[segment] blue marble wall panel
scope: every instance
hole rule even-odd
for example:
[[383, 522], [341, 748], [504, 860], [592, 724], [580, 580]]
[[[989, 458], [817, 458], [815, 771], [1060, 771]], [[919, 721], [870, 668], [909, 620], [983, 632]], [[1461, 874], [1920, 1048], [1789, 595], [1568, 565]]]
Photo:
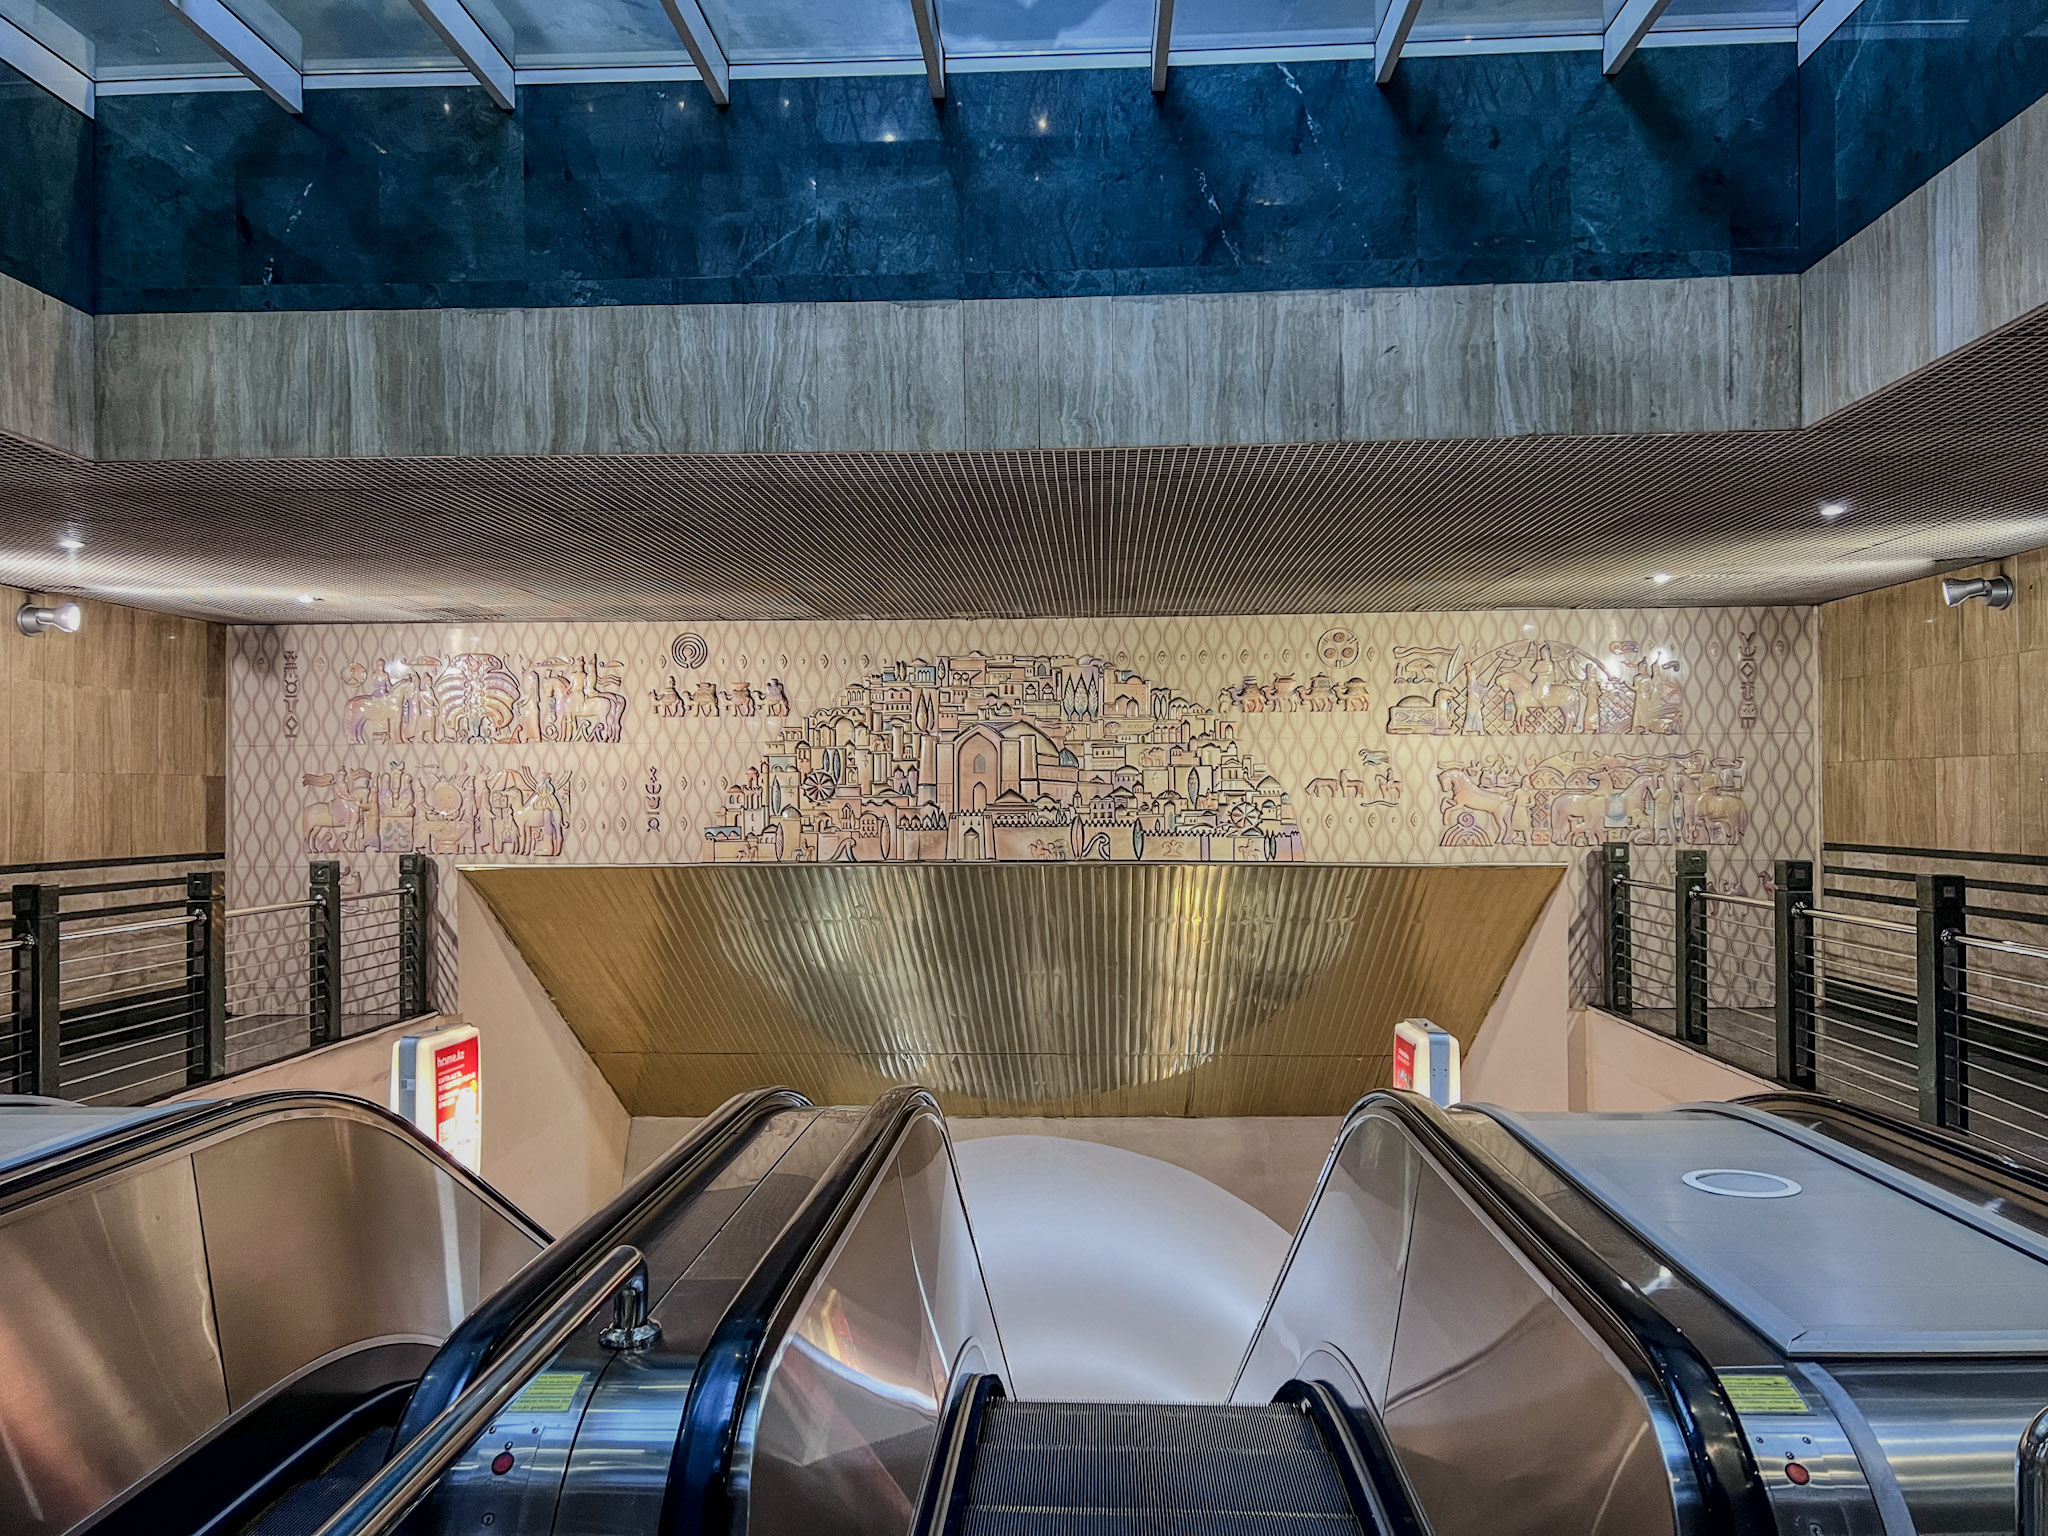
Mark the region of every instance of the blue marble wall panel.
[[1408, 59], [1390, 89], [1375, 87], [1369, 63], [1182, 68], [1160, 101], [1137, 70], [959, 74], [936, 113], [917, 76], [738, 82], [727, 112], [691, 83], [595, 84], [522, 89], [517, 114], [501, 114], [476, 90], [313, 91], [297, 121], [254, 94], [114, 97], [100, 103], [100, 307], [110, 311], [356, 308], [1135, 294], [1790, 272], [1797, 262], [1797, 79], [1790, 45], [1648, 50], [1614, 83], [1591, 52]]
[[0, 193], [0, 271], [88, 312], [94, 307], [93, 123], [4, 63], [0, 66]]
[[1800, 225], [1803, 268], [1824, 256], [2048, 92], [2048, 0], [1866, 0], [1810, 58], [1800, 72]]

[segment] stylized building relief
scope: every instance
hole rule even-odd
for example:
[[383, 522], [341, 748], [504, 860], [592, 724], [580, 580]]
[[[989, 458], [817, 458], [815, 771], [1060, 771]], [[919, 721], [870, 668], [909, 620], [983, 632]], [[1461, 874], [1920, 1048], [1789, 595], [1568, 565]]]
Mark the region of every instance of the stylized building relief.
[[304, 853], [323, 856], [365, 852], [561, 858], [568, 843], [573, 775], [520, 767], [448, 770], [436, 765], [407, 766], [392, 760], [380, 770], [352, 766], [302, 775], [301, 841]]
[[974, 653], [888, 664], [845, 687], [840, 700], [781, 730], [765, 756], [729, 787], [721, 824], [706, 827], [707, 852], [714, 860], [1130, 859], [1264, 861], [1301, 858], [1301, 838], [1283, 785], [1242, 751], [1230, 723], [1172, 689], [1095, 657]]
[[1620, 841], [1649, 846], [1730, 846], [1741, 843], [1748, 824], [1746, 760], [1693, 751], [1652, 757], [1564, 752], [1522, 765], [1509, 757], [1441, 764], [1437, 777], [1442, 828], [1439, 847], [1539, 846], [1578, 847]]
[[496, 653], [474, 652], [383, 657], [346, 666], [341, 676], [351, 692], [344, 709], [348, 739], [353, 743], [412, 744], [483, 744], [622, 740], [626, 699], [623, 663], [604, 660], [596, 653], [551, 657], [528, 664], [512, 664]]
[[1461, 647], [1394, 647], [1392, 677], [1396, 700], [1387, 713], [1389, 734], [1492, 736], [1642, 734], [1679, 735], [1685, 727], [1685, 708], [1680, 664], [1666, 649], [1625, 640], [1613, 643], [1604, 659], [1566, 642], [1531, 639], [1488, 650], [1463, 663]]

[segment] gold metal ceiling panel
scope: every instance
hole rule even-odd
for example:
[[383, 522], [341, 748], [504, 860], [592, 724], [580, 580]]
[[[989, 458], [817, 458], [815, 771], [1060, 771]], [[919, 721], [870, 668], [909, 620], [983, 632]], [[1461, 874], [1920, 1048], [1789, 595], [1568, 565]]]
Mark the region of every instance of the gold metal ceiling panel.
[[1469, 1044], [1562, 871], [1557, 867], [1148, 864], [933, 864], [906, 865], [630, 866], [466, 870], [632, 1115], [700, 1115], [743, 1087], [787, 1082], [823, 1102], [864, 1102], [894, 1083], [923, 1082], [955, 1113], [1075, 1115], [1336, 1114], [1385, 1077], [1396, 1021], [1428, 1016]]

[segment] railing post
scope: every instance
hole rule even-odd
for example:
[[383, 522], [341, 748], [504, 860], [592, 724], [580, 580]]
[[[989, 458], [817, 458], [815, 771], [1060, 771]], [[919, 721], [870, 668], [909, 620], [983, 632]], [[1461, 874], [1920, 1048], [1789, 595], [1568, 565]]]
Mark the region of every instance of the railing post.
[[1633, 1007], [1630, 918], [1630, 846], [1624, 842], [1609, 842], [1602, 847], [1605, 1008], [1611, 1013], [1628, 1016]]
[[340, 1039], [342, 992], [342, 919], [339, 861], [313, 861], [309, 867], [309, 960], [310, 1044], [318, 1046]]
[[1777, 860], [1774, 866], [1774, 967], [1776, 1070], [1778, 1079], [1789, 1086], [1809, 1090], [1816, 1086], [1816, 1049], [1813, 924], [1810, 914], [1813, 895], [1813, 862], [1806, 860]]
[[60, 886], [23, 884], [12, 887], [13, 938], [26, 940], [28, 947], [15, 951], [15, 1020], [22, 1053], [15, 1077], [30, 1093], [54, 1097], [61, 1096], [61, 958], [59, 908], [62, 891]]
[[1703, 896], [1706, 886], [1706, 850], [1682, 849], [1677, 852], [1674, 892], [1676, 1035], [1681, 1039], [1702, 1049], [1708, 1045], [1706, 907]]
[[1955, 940], [1966, 931], [1966, 880], [1958, 875], [1921, 873], [1916, 877], [1917, 1069], [1919, 1111], [1922, 1121], [1961, 1132], [1968, 1129], [1967, 1089], [1960, 1048], [1963, 1017], [1967, 1002], [1966, 948]]
[[198, 1083], [219, 1078], [226, 1074], [225, 1003], [225, 877], [221, 871], [187, 874], [186, 910], [190, 921], [187, 928], [187, 974], [189, 1021], [188, 1083]]
[[399, 939], [400, 949], [399, 986], [399, 1017], [413, 1018], [431, 1011], [429, 996], [429, 942], [433, 889], [433, 860], [424, 853], [412, 853], [400, 857]]

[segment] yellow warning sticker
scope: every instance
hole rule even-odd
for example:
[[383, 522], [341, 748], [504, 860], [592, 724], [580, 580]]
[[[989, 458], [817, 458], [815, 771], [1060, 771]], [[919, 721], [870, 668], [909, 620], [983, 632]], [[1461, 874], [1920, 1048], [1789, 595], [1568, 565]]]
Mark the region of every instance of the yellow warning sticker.
[[1721, 1374], [1720, 1380], [1737, 1414], [1802, 1414], [1810, 1411], [1802, 1395], [1786, 1375], [1778, 1373]]
[[586, 1376], [581, 1372], [544, 1372], [534, 1377], [510, 1405], [509, 1411], [515, 1413], [555, 1413], [567, 1411], [572, 1405], [577, 1391]]

